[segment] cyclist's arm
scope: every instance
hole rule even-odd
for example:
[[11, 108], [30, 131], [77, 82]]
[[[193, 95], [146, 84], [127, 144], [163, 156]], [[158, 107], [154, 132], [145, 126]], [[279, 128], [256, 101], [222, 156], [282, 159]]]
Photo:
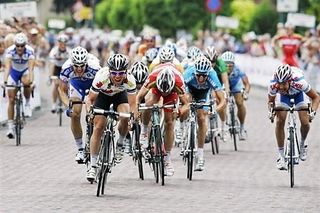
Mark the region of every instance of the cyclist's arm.
[[131, 93], [129, 94], [128, 95], [128, 102], [130, 106], [130, 111], [132, 112], [136, 112], [137, 105], [136, 102], [137, 104], [136, 100], [137, 96], [136, 93]]
[[93, 92], [91, 88], [90, 90], [86, 100], [86, 107], [88, 113], [90, 109], [90, 108], [94, 103], [99, 93]]
[[60, 98], [62, 102], [65, 106], [68, 106], [69, 104], [69, 99], [67, 94], [68, 92], [68, 83], [65, 82], [60, 79], [59, 81], [59, 85], [58, 89]]
[[183, 106], [179, 109], [180, 113], [180, 117], [182, 120], [182, 121], [186, 119], [187, 119], [189, 110], [189, 107], [190, 109], [189, 104], [188, 97], [186, 93], [179, 95], [180, 102], [182, 105]]
[[5, 67], [4, 78], [4, 82], [7, 82], [8, 80], [9, 75], [11, 66], [12, 60], [11, 58], [7, 58], [5, 61]]
[[247, 76], [246, 75], [242, 77], [242, 81], [244, 85], [245, 92], [248, 94], [250, 90], [250, 86], [251, 87]]
[[35, 59], [29, 59], [28, 64], [29, 78], [30, 83], [32, 83], [34, 80], [34, 72], [33, 72], [35, 64]]
[[143, 99], [146, 95], [148, 93], [149, 89], [144, 86], [143, 85], [136, 96], [136, 104], [140, 104]]
[[309, 91], [305, 94], [309, 96], [307, 97], [310, 97], [312, 101], [311, 107], [312, 111], [316, 111], [318, 109], [320, 101], [320, 97], [314, 89], [310, 89], [310, 91]]
[[269, 94], [268, 97], [268, 109], [271, 110], [271, 108], [275, 106], [275, 102], [276, 96], [273, 96]]
[[221, 73], [221, 79], [225, 89], [227, 95], [228, 93], [229, 95], [230, 90], [229, 81], [227, 72], [223, 72], [225, 73]]
[[226, 106], [227, 103], [225, 97], [225, 92], [224, 94], [223, 90], [219, 90], [215, 91], [213, 90], [212, 92], [216, 94], [212, 94], [212, 97], [216, 97], [219, 101], [219, 103], [216, 108], [216, 111], [219, 112], [223, 110]]

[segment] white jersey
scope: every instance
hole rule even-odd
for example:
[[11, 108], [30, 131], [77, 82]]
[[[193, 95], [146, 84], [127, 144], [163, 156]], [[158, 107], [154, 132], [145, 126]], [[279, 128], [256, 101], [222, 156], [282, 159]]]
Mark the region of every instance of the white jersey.
[[275, 79], [275, 77], [272, 79], [268, 88], [268, 92], [270, 96], [276, 96], [277, 93], [279, 93], [282, 95], [294, 95], [299, 93], [302, 92], [306, 93], [310, 91], [311, 87], [309, 83], [305, 80], [302, 70], [296, 67], [291, 67], [292, 71], [292, 76], [290, 80], [289, 78], [289, 85], [290, 83], [289, 90], [285, 93], [280, 93], [279, 89], [279, 84]]
[[114, 96], [114, 95], [123, 91], [127, 91], [129, 95], [130, 94], [134, 94], [136, 91], [136, 82], [134, 76], [129, 72], [127, 73], [127, 77], [120, 86], [117, 86], [113, 84], [110, 78], [110, 73], [108, 67], [103, 67], [105, 68], [100, 69], [97, 73], [92, 84], [91, 91], [95, 92], [96, 93], [100, 92], [108, 96]]
[[18, 54], [15, 45], [11, 45], [6, 51], [6, 55], [5, 58], [9, 58], [12, 60], [11, 64], [11, 68], [15, 70], [15, 71], [22, 72], [28, 69], [28, 61], [31, 59], [35, 59], [34, 52], [33, 48], [31, 46], [27, 45], [26, 44], [24, 52], [21, 57]]
[[70, 50], [68, 46], [65, 51], [60, 51], [59, 47], [58, 46], [54, 46], [56, 47], [53, 47], [49, 54], [49, 59], [54, 65], [61, 68], [64, 63], [69, 57]]

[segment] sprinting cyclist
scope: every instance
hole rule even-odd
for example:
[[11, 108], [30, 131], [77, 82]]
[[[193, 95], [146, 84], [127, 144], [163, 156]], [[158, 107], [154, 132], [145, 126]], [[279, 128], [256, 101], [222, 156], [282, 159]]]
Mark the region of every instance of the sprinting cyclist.
[[[219, 80], [222, 86], [224, 87], [225, 91], [226, 98], [229, 94], [230, 90], [228, 76], [227, 71], [227, 67], [224, 61], [220, 58], [218, 53], [214, 46], [209, 46], [205, 49], [204, 54], [204, 56], [209, 59], [211, 63], [213, 68], [216, 72]], [[226, 120], [226, 108], [225, 108], [219, 112], [218, 113], [221, 120], [221, 136], [223, 141], [226, 141], [226, 137], [227, 131], [225, 130]], [[218, 105], [219, 104], [219, 100], [217, 100]]]
[[62, 67], [62, 66], [69, 57], [69, 54], [70, 50], [66, 45], [68, 38], [66, 35], [62, 34], [58, 36], [57, 40], [58, 42], [56, 46], [52, 48], [52, 49], [49, 54], [49, 58], [51, 63], [50, 72], [50, 77], [54, 76], [58, 77], [52, 80], [53, 84], [52, 97], [52, 105], [51, 112], [55, 114], [57, 107], [58, 91], [59, 83], [58, 79], [59, 78]]
[[[97, 74], [92, 84], [87, 101], [87, 107], [92, 106], [106, 110], [110, 110], [110, 105], [113, 104], [113, 109], [118, 112], [125, 112], [123, 113], [135, 112], [136, 108], [136, 85], [134, 77], [127, 71], [129, 62], [126, 56], [121, 54], [113, 54], [108, 59], [107, 66], [102, 68]], [[94, 118], [94, 126], [93, 133], [90, 140], [90, 144], [91, 166], [87, 173], [86, 179], [91, 182], [96, 178], [96, 169], [97, 159], [100, 147], [101, 138], [106, 125], [106, 117], [102, 115], [96, 115]], [[122, 159], [124, 147], [124, 140], [128, 132], [128, 126], [129, 118], [121, 118], [120, 116], [118, 125], [119, 137], [116, 149], [116, 160], [118, 164]]]
[[[216, 110], [221, 111], [226, 105], [226, 101], [224, 95], [223, 89], [218, 79], [216, 72], [212, 68], [211, 63], [206, 57], [201, 57], [196, 60], [194, 66], [189, 66], [184, 75], [184, 80], [186, 85], [186, 89], [190, 102], [194, 101], [198, 103], [204, 103], [208, 101], [210, 92], [216, 93], [215, 97], [220, 100]], [[195, 160], [196, 165], [195, 167], [195, 171], [202, 171], [204, 168], [204, 157], [203, 150], [207, 128], [207, 113], [204, 107], [197, 110], [198, 133], [197, 142], [198, 147], [197, 154]]]
[[195, 61], [199, 58], [202, 54], [201, 50], [197, 47], [195, 46], [191, 46], [187, 51], [187, 57], [183, 59], [183, 61], [181, 63], [184, 69], [186, 69], [190, 66], [193, 66]]
[[151, 64], [156, 57], [157, 57], [158, 53], [158, 49], [156, 48], [151, 48], [147, 50], [145, 54], [142, 58], [141, 61], [148, 67], [150, 67]]
[[[98, 59], [94, 59], [92, 54], [89, 59], [87, 50], [85, 48], [78, 46], [71, 50], [70, 54], [70, 58], [63, 64], [61, 74], [60, 72], [59, 92], [62, 103], [67, 106], [74, 101], [83, 101], [86, 95], [86, 90], [89, 90], [97, 71], [101, 68], [98, 62]], [[75, 141], [78, 151], [76, 155], [75, 159], [79, 164], [83, 163], [84, 155], [83, 133], [81, 123], [81, 118], [82, 104], [76, 104], [66, 111], [67, 116], [71, 117], [71, 128]]]
[[[183, 79], [179, 71], [174, 64], [169, 62], [156, 66], [154, 69], [149, 75], [143, 86], [140, 90], [137, 96], [137, 104], [140, 104], [149, 91], [151, 91], [149, 98], [145, 100], [148, 107], [159, 102], [159, 101], [162, 96], [164, 105], [177, 103], [179, 97], [182, 106], [179, 110], [180, 117], [186, 120], [189, 109], [187, 98], [185, 92], [185, 88], [184, 84]], [[171, 177], [174, 173], [174, 169], [171, 161], [171, 151], [173, 146], [174, 138], [174, 125], [175, 117], [172, 109], [164, 109], [164, 126], [165, 132], [164, 139], [166, 155], [164, 159], [165, 163], [165, 174]], [[144, 113], [142, 122], [141, 141], [146, 140], [147, 142], [148, 126], [150, 120], [151, 112], [150, 110], [145, 110]]]
[[221, 57], [222, 60], [227, 64], [229, 83], [230, 87], [230, 91], [234, 96], [238, 111], [237, 110], [237, 115], [240, 122], [240, 128], [239, 139], [242, 140], [246, 140], [247, 134], [247, 132], [244, 125], [245, 123], [246, 112], [246, 108], [244, 104], [244, 99], [247, 99], [250, 90], [250, 86], [248, 78], [246, 74], [238, 68], [235, 64], [235, 58], [234, 54], [230, 51], [226, 51], [228, 52], [223, 53]]
[[183, 72], [183, 68], [179, 61], [175, 58], [175, 54], [173, 48], [167, 46], [163, 46], [162, 49], [161, 47], [157, 56], [150, 65], [149, 67], [149, 71], [152, 72], [155, 67], [160, 64], [169, 62], [173, 63], [176, 67], [181, 73]]
[[[30, 94], [35, 84], [34, 81], [34, 74], [33, 72], [35, 64], [35, 59], [34, 52], [33, 48], [27, 45], [27, 36], [23, 33], [19, 33], [15, 35], [14, 40], [15, 43], [6, 50], [5, 61], [4, 85], [18, 85], [19, 80], [25, 86], [31, 86], [24, 88], [25, 104], [24, 112], [26, 117], [31, 117], [32, 113], [30, 102]], [[13, 120], [14, 118], [14, 114], [15, 98], [16, 92], [15, 88], [8, 88], [8, 95], [9, 99], [8, 110], [8, 131], [6, 135], [10, 139], [14, 139], [14, 124]]]
[[[304, 162], [307, 158], [307, 152], [308, 144], [306, 140], [310, 127], [309, 120], [312, 120], [314, 117], [318, 108], [320, 100], [320, 96], [316, 92], [305, 79], [302, 70], [296, 67], [287, 65], [280, 65], [274, 73], [268, 89], [268, 106], [270, 111], [273, 107], [285, 109], [288, 109], [290, 105], [290, 99], [293, 98], [297, 109], [307, 108], [309, 103], [308, 96], [311, 100], [311, 111], [308, 116], [308, 111], [300, 111], [298, 112], [301, 125], [300, 130], [301, 135], [300, 154], [300, 159]], [[277, 141], [279, 156], [277, 160], [277, 168], [280, 170], [286, 170], [286, 165], [284, 153], [284, 145], [285, 135], [284, 128], [287, 115], [287, 111], [276, 111], [276, 123], [275, 132]]]

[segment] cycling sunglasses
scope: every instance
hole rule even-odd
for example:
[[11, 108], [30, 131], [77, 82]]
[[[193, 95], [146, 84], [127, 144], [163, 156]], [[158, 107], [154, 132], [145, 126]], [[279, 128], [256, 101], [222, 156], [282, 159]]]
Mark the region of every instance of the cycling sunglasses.
[[18, 48], [22, 48], [25, 47], [25, 44], [16, 44], [15, 46]]
[[116, 76], [122, 76], [126, 74], [128, 72], [124, 71], [110, 71], [111, 75]]
[[72, 66], [75, 66], [77, 68], [82, 68], [87, 64], [75, 64]]
[[205, 78], [209, 76], [207, 75], [209, 74], [197, 73], [196, 74], [197, 77], [201, 77]]

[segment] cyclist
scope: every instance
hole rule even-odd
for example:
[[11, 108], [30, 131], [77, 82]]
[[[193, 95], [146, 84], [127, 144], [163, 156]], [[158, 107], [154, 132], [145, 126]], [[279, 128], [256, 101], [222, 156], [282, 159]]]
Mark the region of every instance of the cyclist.
[[[61, 72], [62, 66], [69, 57], [70, 48], [66, 46], [68, 39], [68, 37], [64, 34], [62, 34], [58, 36], [57, 40], [58, 42], [56, 46], [52, 48], [52, 49], [49, 54], [49, 58], [51, 62], [50, 73], [50, 77], [53, 76], [59, 77]], [[51, 112], [55, 114], [57, 106], [58, 90], [59, 83], [58, 79], [54, 79], [53, 82], [52, 99], [53, 103], [52, 105]]]
[[[316, 111], [319, 105], [320, 97], [316, 92], [305, 79], [302, 70], [296, 67], [292, 66], [286, 64], [278, 66], [273, 75], [272, 79], [268, 88], [268, 106], [270, 111], [274, 107], [278, 107], [286, 109], [289, 107], [291, 98], [294, 98], [295, 105], [298, 109], [307, 108], [309, 100], [306, 95], [311, 99], [311, 111], [308, 116], [308, 111], [300, 111], [298, 112], [301, 125], [300, 130], [301, 135], [300, 154], [300, 160], [305, 161], [307, 157], [307, 144], [306, 140], [310, 127], [309, 120], [313, 119], [316, 113]], [[277, 141], [279, 156], [277, 160], [277, 168], [281, 170], [285, 170], [286, 166], [284, 152], [284, 145], [285, 135], [284, 128], [287, 115], [287, 111], [276, 111], [276, 123], [275, 132]]]
[[164, 47], [160, 48], [158, 55], [153, 61], [150, 65], [149, 67], [149, 71], [152, 72], [155, 67], [160, 64], [169, 62], [173, 63], [176, 67], [181, 73], [183, 72], [183, 68], [179, 61], [175, 58], [175, 54], [173, 48], [166, 46], [162, 46]]
[[[216, 72], [212, 68], [211, 63], [206, 57], [201, 57], [195, 61], [195, 65], [188, 67], [184, 74], [184, 79], [186, 86], [187, 93], [191, 102], [193, 98], [193, 100], [198, 103], [201, 102], [206, 102], [210, 99], [209, 96], [210, 92], [217, 94], [213, 96], [216, 96], [219, 100], [219, 104], [216, 110], [221, 111], [226, 105], [223, 89], [218, 79]], [[205, 108], [197, 109], [197, 120], [199, 128], [198, 129], [198, 146], [197, 155], [195, 159], [196, 166], [194, 171], [202, 171], [204, 168], [204, 158], [203, 149], [207, 130], [206, 119], [207, 114]]]
[[[70, 54], [70, 58], [63, 64], [60, 76], [59, 89], [59, 93], [62, 103], [67, 106], [74, 101], [83, 101], [85, 97], [86, 90], [90, 89], [92, 83], [97, 71], [101, 68], [98, 62], [98, 59], [94, 59], [92, 54], [90, 58], [89, 57], [87, 50], [82, 47], [78, 46], [71, 50]], [[71, 109], [70, 107], [66, 111], [67, 116], [71, 117], [71, 128], [75, 141], [78, 151], [76, 155], [75, 159], [79, 164], [83, 164], [84, 154], [84, 145], [82, 139], [83, 135], [81, 123], [81, 118], [82, 104], [74, 104]]]
[[157, 57], [158, 53], [158, 49], [156, 48], [151, 48], [147, 50], [145, 54], [142, 58], [141, 61], [148, 67], [150, 66], [153, 60]]
[[[283, 56], [283, 63], [292, 66], [300, 67], [299, 66], [296, 56], [298, 52], [303, 38], [301, 35], [297, 34], [294, 33], [294, 29], [295, 27], [291, 24], [286, 22], [285, 26], [286, 30], [286, 34], [284, 35], [279, 35], [275, 36], [272, 40], [272, 45], [274, 49], [275, 49], [276, 45], [280, 45], [282, 50]], [[277, 55], [275, 50], [274, 50], [275, 55]]]
[[[213, 68], [216, 72], [218, 76], [218, 78], [221, 84], [224, 88], [226, 97], [228, 96], [229, 92], [229, 82], [228, 78], [227, 69], [225, 62], [220, 58], [218, 53], [214, 46], [209, 46], [205, 49], [204, 54], [204, 56], [209, 59], [211, 63]], [[227, 131], [225, 130], [226, 118], [226, 108], [218, 112], [218, 113], [221, 120], [221, 124], [222, 138], [223, 141], [226, 141], [226, 137]], [[219, 100], [217, 100], [218, 105], [219, 104]]]
[[223, 53], [221, 57], [222, 60], [227, 64], [229, 83], [230, 87], [230, 91], [234, 96], [238, 111], [237, 113], [239, 121], [240, 121], [240, 130], [239, 139], [241, 140], [245, 140], [247, 135], [247, 131], [246, 131], [244, 126], [246, 114], [246, 108], [244, 104], [244, 99], [247, 99], [250, 89], [250, 84], [247, 75], [242, 71], [235, 65], [235, 55], [230, 51], [226, 51], [228, 52]]
[[187, 57], [183, 59], [183, 61], [181, 63], [184, 69], [186, 69], [190, 66], [194, 65], [195, 60], [197, 60], [202, 54], [201, 50], [195, 46], [191, 46], [187, 51]]
[[[163, 98], [163, 104], [171, 104], [175, 103], [179, 98], [182, 105], [178, 113], [183, 120], [187, 118], [189, 108], [186, 94], [185, 93], [185, 88], [183, 78], [180, 73], [180, 72], [173, 63], [167, 62], [169, 63], [164, 63], [157, 66], [154, 69], [149, 75], [147, 79], [137, 95], [137, 104], [140, 104], [149, 91], [151, 90], [149, 98], [145, 100], [148, 107], [154, 104], [158, 103], [161, 97]], [[165, 145], [166, 155], [164, 159], [165, 163], [165, 174], [171, 177], [174, 173], [174, 169], [171, 162], [171, 152], [173, 144], [174, 138], [174, 123], [175, 117], [172, 109], [164, 109], [164, 126], [165, 132], [164, 139]], [[147, 141], [148, 125], [150, 120], [151, 112], [150, 110], [145, 110], [142, 122], [141, 140], [140, 138], [141, 143], [145, 143], [142, 141]]]
[[[25, 112], [26, 117], [31, 117], [32, 111], [30, 105], [30, 94], [35, 84], [34, 81], [34, 74], [33, 72], [35, 64], [35, 59], [34, 52], [33, 48], [27, 45], [27, 36], [23, 33], [17, 33], [14, 38], [14, 45], [11, 46], [6, 50], [5, 63], [4, 85], [18, 85], [19, 80], [25, 86], [31, 86], [24, 88], [24, 95], [26, 100], [24, 114]], [[13, 121], [14, 117], [14, 111], [16, 90], [13, 88], [8, 88], [8, 95], [9, 99], [8, 110], [8, 128], [7, 137], [11, 139], [14, 138], [14, 125]]]
[[[131, 112], [135, 112], [136, 102], [136, 85], [135, 80], [131, 73], [127, 71], [129, 62], [126, 56], [121, 54], [112, 54], [107, 61], [107, 66], [99, 70], [92, 84], [87, 101], [87, 108], [92, 105], [95, 107], [100, 108], [108, 111], [112, 103], [115, 111], [128, 113]], [[96, 178], [96, 166], [100, 145], [101, 138], [106, 125], [106, 117], [102, 115], [96, 115], [94, 118], [94, 126], [93, 133], [90, 140], [90, 146], [91, 166], [87, 173], [86, 179], [91, 182]], [[124, 140], [128, 132], [128, 126], [129, 118], [119, 118], [118, 130], [119, 132], [119, 138], [117, 142], [116, 155], [116, 162], [118, 163], [122, 160], [124, 145]]]

